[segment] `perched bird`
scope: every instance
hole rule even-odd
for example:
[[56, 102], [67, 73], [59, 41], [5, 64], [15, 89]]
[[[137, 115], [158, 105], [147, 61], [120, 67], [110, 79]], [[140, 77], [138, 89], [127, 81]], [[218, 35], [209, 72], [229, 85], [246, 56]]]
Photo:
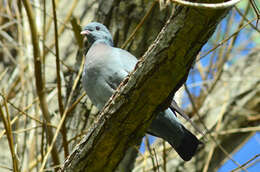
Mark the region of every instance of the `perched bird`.
[[[82, 79], [83, 86], [88, 96], [94, 105], [100, 110], [101, 110], [112, 95], [120, 83], [134, 68], [137, 62], [137, 58], [128, 52], [122, 49], [114, 47], [112, 37], [108, 29], [103, 24], [95, 22], [91, 22], [83, 30], [81, 34], [86, 36], [90, 46], [86, 56], [85, 64]], [[198, 146], [201, 142], [189, 131], [183, 126], [172, 111], [169, 108], [164, 111], [159, 113], [155, 119], [152, 122], [147, 132], [152, 135], [159, 137], [167, 141], [176, 151], [180, 155], [182, 159], [186, 161], [190, 160], [195, 153]]]

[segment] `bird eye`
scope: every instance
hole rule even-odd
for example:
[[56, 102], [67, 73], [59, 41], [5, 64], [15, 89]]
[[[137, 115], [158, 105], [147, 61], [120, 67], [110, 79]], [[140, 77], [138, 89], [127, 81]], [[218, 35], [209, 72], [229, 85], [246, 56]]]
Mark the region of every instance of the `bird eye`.
[[96, 26], [96, 30], [100, 30], [100, 27], [98, 26]]

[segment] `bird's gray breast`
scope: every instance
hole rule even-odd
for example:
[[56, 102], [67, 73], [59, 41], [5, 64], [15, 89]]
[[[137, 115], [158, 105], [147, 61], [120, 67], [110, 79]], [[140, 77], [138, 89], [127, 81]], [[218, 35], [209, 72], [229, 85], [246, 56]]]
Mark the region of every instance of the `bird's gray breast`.
[[86, 61], [84, 69], [82, 81], [83, 81], [83, 86], [88, 96], [94, 105], [100, 110], [102, 108], [113, 93], [114, 91], [111, 87], [107, 82], [106, 79], [107, 77], [105, 72], [104, 71], [106, 67], [102, 65], [104, 63], [102, 62], [96, 61], [92, 63], [89, 63]]
[[[128, 74], [134, 67], [136, 60], [131, 54], [117, 48], [110, 47], [103, 45], [96, 45], [90, 49], [86, 56], [86, 60], [84, 68], [83, 77], [83, 86], [88, 96], [94, 105], [98, 107], [101, 110], [105, 104], [112, 95], [118, 86], [121, 82]], [[134, 58], [134, 60], [130, 59]]]

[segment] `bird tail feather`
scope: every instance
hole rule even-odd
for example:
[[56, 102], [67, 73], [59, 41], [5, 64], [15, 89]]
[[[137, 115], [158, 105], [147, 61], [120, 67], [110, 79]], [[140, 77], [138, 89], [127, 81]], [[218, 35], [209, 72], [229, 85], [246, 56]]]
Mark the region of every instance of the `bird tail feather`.
[[179, 146], [178, 147], [174, 147], [173, 145], [169, 140], [169, 142], [175, 149], [176, 151], [180, 156], [183, 160], [188, 161], [193, 157], [197, 150], [199, 145], [200, 145], [204, 144], [195, 137], [197, 136], [195, 136], [183, 126], [182, 127], [184, 135]]
[[196, 151], [198, 147], [201, 143], [197, 138], [180, 123], [174, 114], [170, 109], [168, 109], [163, 112], [160, 112], [152, 122], [148, 130], [148, 133], [161, 138], [167, 141], [176, 151], [181, 157], [184, 161], [189, 161], [196, 152]]

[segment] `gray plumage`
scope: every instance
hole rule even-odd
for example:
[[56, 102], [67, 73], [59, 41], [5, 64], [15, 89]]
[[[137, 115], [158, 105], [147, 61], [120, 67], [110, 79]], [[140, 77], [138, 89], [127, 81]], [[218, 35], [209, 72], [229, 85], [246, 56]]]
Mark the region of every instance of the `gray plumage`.
[[[91, 46], [86, 55], [86, 59], [82, 79], [83, 86], [88, 96], [96, 107], [100, 110], [104, 107], [105, 104], [114, 92], [120, 83], [134, 68], [137, 62], [136, 57], [122, 49], [113, 47], [113, 43], [111, 34], [103, 24], [95, 22], [92, 22], [85, 27], [81, 33], [86, 36]], [[183, 159], [187, 161], [190, 160], [195, 153], [198, 146], [201, 142], [190, 132], [183, 126], [170, 109], [168, 109], [163, 112], [160, 112], [152, 122], [148, 130], [148, 133], [158, 137], [162, 138], [171, 144], [171, 145]]]

